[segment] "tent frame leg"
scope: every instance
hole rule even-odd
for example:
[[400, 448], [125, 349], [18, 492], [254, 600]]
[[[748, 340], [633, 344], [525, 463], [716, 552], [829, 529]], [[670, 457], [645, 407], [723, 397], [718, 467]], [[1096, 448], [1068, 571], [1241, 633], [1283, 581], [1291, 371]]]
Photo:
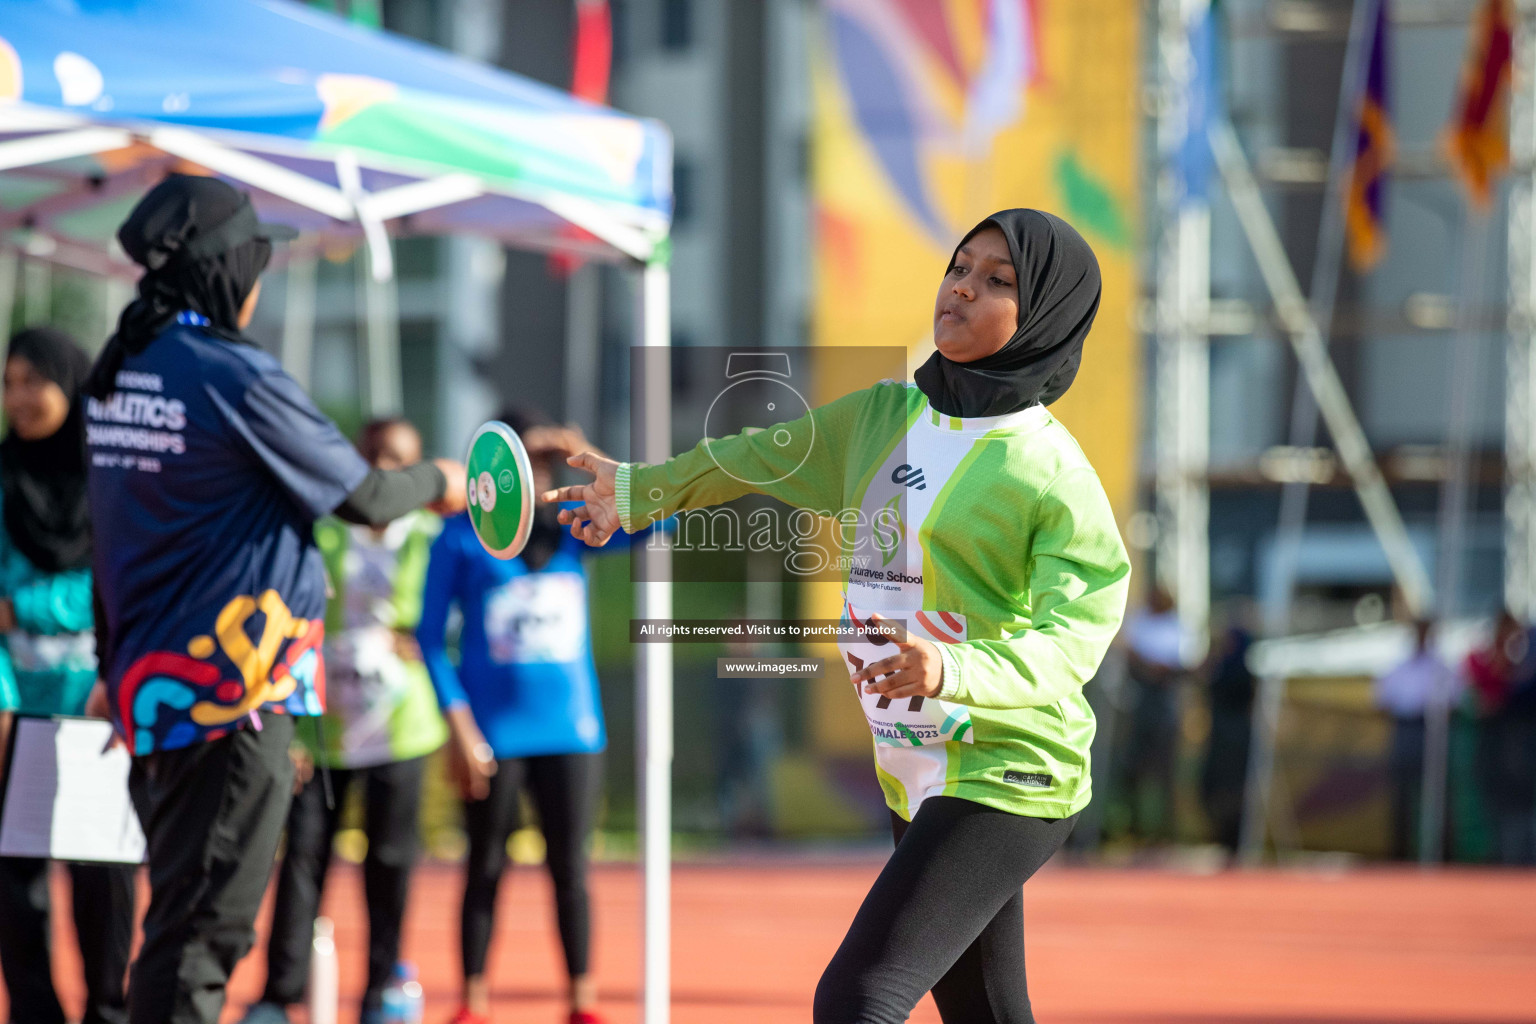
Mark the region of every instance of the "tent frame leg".
[[[635, 645], [635, 671], [637, 690], [637, 779], [643, 895], [641, 1018], [643, 1024], [668, 1024], [670, 1017], [670, 877], [671, 771], [673, 756], [673, 657], [670, 643], [648, 643]], [[637, 314], [640, 349], [633, 356], [643, 359], [635, 374], [640, 383], [632, 415], [635, 457], [650, 464], [664, 461], [671, 455], [670, 373], [670, 274], [664, 262], [652, 262], [642, 269]], [[644, 619], [669, 619], [672, 614], [671, 560], [669, 547], [647, 545], [640, 549], [642, 571], [635, 585], [637, 616]]]

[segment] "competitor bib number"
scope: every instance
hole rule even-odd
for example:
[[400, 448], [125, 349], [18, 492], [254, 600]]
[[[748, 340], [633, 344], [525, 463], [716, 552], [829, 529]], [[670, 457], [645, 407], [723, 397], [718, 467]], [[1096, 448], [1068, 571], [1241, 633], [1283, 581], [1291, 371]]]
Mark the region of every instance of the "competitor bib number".
[[[969, 709], [962, 705], [934, 698], [917, 697], [894, 699], [877, 694], [866, 694], [861, 685], [856, 692], [872, 733], [880, 745], [913, 747], [950, 742], [975, 743]], [[966, 620], [962, 614], [932, 611], [879, 611], [887, 619], [904, 621], [910, 633], [936, 643], [957, 643], [966, 640]], [[839, 650], [850, 676], [868, 664], [884, 659], [897, 651], [894, 644], [886, 638], [861, 633], [858, 639], [838, 641]], [[845, 597], [844, 618], [858, 626], [868, 621], [869, 612], [853, 607]]]
[[504, 560], [516, 557], [525, 545], [530, 531], [536, 497], [533, 493], [532, 470], [525, 448], [515, 432], [503, 422], [491, 421], [481, 427], [472, 438], [466, 458], [468, 515], [478, 539], [490, 554]]

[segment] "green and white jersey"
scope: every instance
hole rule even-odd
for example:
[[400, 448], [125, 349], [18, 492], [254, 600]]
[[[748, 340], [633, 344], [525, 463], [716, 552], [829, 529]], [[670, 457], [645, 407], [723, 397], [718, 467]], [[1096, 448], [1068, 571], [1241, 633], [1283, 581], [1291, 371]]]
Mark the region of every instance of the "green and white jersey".
[[442, 527], [438, 517], [419, 509], [391, 522], [381, 533], [328, 517], [314, 528], [333, 592], [326, 611], [327, 712], [319, 719], [320, 742], [317, 750], [310, 729], [298, 729], [299, 737], [320, 764], [342, 769], [371, 767], [425, 756], [440, 747], [448, 736], [426, 669], [419, 657], [401, 656], [401, 635], [412, 632], [420, 620], [424, 582], [431, 545]]
[[[708, 507], [755, 491], [837, 519], [846, 566], [844, 616], [861, 623], [874, 611], [937, 643], [943, 662], [942, 690], [938, 698], [891, 700], [856, 691], [875, 739], [877, 769], [889, 806], [908, 820], [927, 796], [951, 795], [1026, 816], [1059, 817], [1075, 813], [1090, 801], [1089, 751], [1096, 723], [1082, 692], [1119, 628], [1127, 597], [1130, 565], [1101, 482], [1069, 432], [1042, 406], [995, 418], [961, 419], [938, 414], [914, 385], [886, 381], [829, 403], [790, 423], [705, 442], [661, 465], [623, 464], [618, 471], [616, 499], [623, 527], [630, 532], [682, 509]], [[849, 673], [895, 649], [858, 640], [839, 644]]]

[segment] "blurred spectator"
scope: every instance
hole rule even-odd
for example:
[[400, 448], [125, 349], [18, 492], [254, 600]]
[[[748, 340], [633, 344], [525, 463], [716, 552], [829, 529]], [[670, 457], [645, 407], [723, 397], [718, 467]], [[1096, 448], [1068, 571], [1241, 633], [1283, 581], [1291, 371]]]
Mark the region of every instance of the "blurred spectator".
[[1523, 754], [1519, 717], [1507, 706], [1516, 677], [1527, 657], [1529, 644], [1525, 629], [1515, 617], [1506, 611], [1499, 616], [1488, 644], [1469, 653], [1463, 666], [1476, 716], [1476, 781], [1492, 822], [1495, 860], [1504, 863], [1519, 863], [1522, 855], [1522, 832], [1531, 832], [1531, 792], [1526, 792], [1522, 801], [1520, 763]]
[[[70, 336], [47, 327], [20, 331], [11, 341], [4, 368], [3, 408], [9, 428], [0, 446], [0, 496], [3, 500], [0, 535], [0, 773], [13, 713], [43, 716], [84, 714], [96, 674], [92, 603], [91, 538], [86, 501], [84, 430], [79, 391], [90, 368], [89, 358]], [[9, 996], [10, 1019], [18, 1024], [63, 1024], [66, 1018], [56, 994], [50, 970], [51, 931], [50, 862], [43, 858], [0, 857], [0, 962]], [[85, 977], [84, 1024], [117, 1024], [128, 1020], [125, 978], [133, 931], [135, 869], [129, 865], [70, 864], [73, 915]]]
[[[476, 538], [467, 516], [449, 519], [431, 549], [417, 639], [449, 727], [448, 763], [465, 799], [463, 810], [468, 852], [461, 916], [462, 1002], [452, 1024], [488, 1024], [492, 993], [487, 968], [498, 890], [508, 862], [508, 839], [520, 824], [524, 794], [531, 798], [546, 845], [545, 863], [553, 884], [557, 925], [569, 981], [569, 1024], [598, 1024], [596, 980], [590, 965], [591, 929], [587, 848], [599, 809], [606, 733], [591, 646], [584, 544], [561, 527], [556, 505], [539, 503], [526, 544], [519, 556], [505, 560], [490, 555]], [[527, 446], [536, 495], [552, 487], [555, 469], [566, 456], [593, 449], [577, 428], [556, 425], [541, 411], [512, 409], [501, 415]], [[463, 616], [458, 664], [449, 659], [446, 631], [452, 606]], [[610, 553], [646, 535], [615, 536]]]
[[1514, 673], [1504, 708], [1506, 723], [1504, 754], [1507, 817], [1501, 824], [1501, 847], [1506, 864], [1536, 865], [1536, 628], [1527, 632], [1523, 659]]
[[[442, 527], [439, 517], [418, 509], [384, 526], [351, 525], [333, 517], [317, 522], [315, 532], [334, 589], [326, 611], [327, 711], [315, 732], [300, 731], [299, 784], [287, 821], [286, 850], [279, 874], [268, 946], [267, 979], [262, 999], [249, 1009], [243, 1024], [287, 1024], [287, 1007], [302, 1000], [308, 983], [313, 930], [347, 793], [355, 785], [361, 789], [367, 849], [362, 875], [368, 914], [368, 971], [360, 1019], [363, 1024], [383, 1021], [383, 996], [399, 957], [401, 931], [418, 845], [418, 819], [427, 757], [447, 740], [447, 731], [414, 639], [430, 547]], [[359, 435], [358, 450], [374, 469], [397, 470], [421, 463], [423, 442], [415, 427], [403, 418], [370, 421]]]
[[1132, 831], [1143, 838], [1168, 841], [1173, 835], [1174, 773], [1180, 727], [1179, 687], [1185, 675], [1184, 635], [1171, 593], [1159, 586], [1152, 592], [1148, 605], [1129, 616], [1123, 631], [1130, 688], [1131, 729], [1128, 741], [1125, 790], [1131, 803]]
[[1234, 854], [1239, 844], [1251, 734], [1251, 716], [1256, 687], [1254, 677], [1247, 664], [1247, 655], [1254, 640], [1249, 609], [1241, 604], [1234, 607], [1205, 664], [1204, 674], [1211, 718], [1201, 777], [1201, 798], [1217, 842]]
[[1410, 657], [1378, 678], [1374, 689], [1376, 705], [1393, 718], [1393, 731], [1389, 761], [1389, 780], [1392, 818], [1392, 856], [1397, 859], [1410, 859], [1418, 848], [1416, 827], [1422, 800], [1426, 726], [1425, 714], [1452, 701], [1457, 685], [1456, 677], [1430, 644], [1435, 624], [1426, 618], [1414, 622], [1414, 649]]

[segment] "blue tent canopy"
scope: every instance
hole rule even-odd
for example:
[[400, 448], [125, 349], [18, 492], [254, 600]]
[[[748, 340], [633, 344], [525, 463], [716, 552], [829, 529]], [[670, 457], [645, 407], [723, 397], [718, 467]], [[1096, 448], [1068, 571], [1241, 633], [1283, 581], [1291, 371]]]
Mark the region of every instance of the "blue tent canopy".
[[0, 232], [22, 226], [88, 244], [101, 228], [80, 212], [140, 191], [169, 168], [189, 166], [224, 176], [251, 189], [264, 215], [317, 231], [365, 231], [377, 262], [388, 257], [383, 233], [474, 233], [528, 248], [572, 251], [599, 257], [651, 260], [663, 248], [670, 215], [671, 144], [664, 126], [579, 100], [539, 83], [282, 0], [0, 0]]

